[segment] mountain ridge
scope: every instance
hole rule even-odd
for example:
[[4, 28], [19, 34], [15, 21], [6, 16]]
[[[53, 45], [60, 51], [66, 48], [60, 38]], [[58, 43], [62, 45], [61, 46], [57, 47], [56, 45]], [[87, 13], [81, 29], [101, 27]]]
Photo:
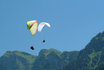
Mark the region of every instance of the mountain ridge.
[[66, 51], [62, 52], [58, 50], [52, 48], [50, 49], [43, 49], [40, 51], [38, 56], [32, 55], [25, 52], [17, 51], [7, 51], [4, 55], [0, 57], [0, 70], [104, 70], [104, 32], [101, 32], [96, 35], [96, 36], [91, 39], [89, 43], [85, 46], [85, 48], [79, 51], [69, 51], [71, 52]]

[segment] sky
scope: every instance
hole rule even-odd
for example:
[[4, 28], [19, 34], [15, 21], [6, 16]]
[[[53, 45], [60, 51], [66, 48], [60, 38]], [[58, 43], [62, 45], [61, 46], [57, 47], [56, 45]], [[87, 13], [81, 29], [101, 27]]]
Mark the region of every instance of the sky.
[[[68, 51], [81, 50], [85, 48], [85, 47], [90, 41], [94, 36], [100, 32], [104, 31], [104, 0], [0, 0], [0, 55], [2, 55], [7, 51], [21, 51], [29, 53], [34, 55], [38, 55], [39, 51], [42, 49], [48, 49], [53, 48], [62, 51]], [[26, 22], [32, 20], [36, 20], [40, 23], [41, 22], [48, 22], [51, 26], [51, 28], [45, 27], [44, 28], [42, 32], [37, 32], [35, 36], [31, 36], [31, 34], [29, 30], [27, 30]], [[30, 47], [32, 44], [35, 48], [35, 50], [33, 52], [30, 48]], [[46, 40], [46, 42], [42, 44], [42, 40]]]

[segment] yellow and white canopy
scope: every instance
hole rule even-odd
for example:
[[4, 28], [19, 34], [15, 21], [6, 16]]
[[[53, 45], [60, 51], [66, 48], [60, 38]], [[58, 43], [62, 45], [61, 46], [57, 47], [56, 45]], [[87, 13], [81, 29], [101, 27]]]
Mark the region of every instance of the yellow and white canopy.
[[27, 24], [27, 28], [31, 31], [31, 35], [35, 35], [37, 31], [37, 28], [40, 33], [45, 25], [49, 27], [50, 27], [50, 24], [46, 22], [41, 22], [38, 27], [38, 22], [35, 20], [31, 20], [33, 21], [28, 21]]
[[28, 21], [27, 23], [27, 27], [31, 32], [32, 35], [35, 35], [37, 31], [38, 27], [38, 22], [35, 20], [31, 20], [33, 21]]

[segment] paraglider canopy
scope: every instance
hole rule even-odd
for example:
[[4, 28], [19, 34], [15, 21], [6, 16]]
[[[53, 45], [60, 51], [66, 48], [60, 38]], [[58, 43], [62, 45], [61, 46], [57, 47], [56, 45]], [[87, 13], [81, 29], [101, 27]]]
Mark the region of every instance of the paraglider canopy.
[[41, 22], [38, 27], [38, 30], [40, 33], [45, 25], [49, 27], [50, 27], [50, 24], [46, 22]]
[[31, 32], [31, 35], [35, 35], [37, 31], [38, 27], [38, 22], [35, 20], [31, 20], [33, 21], [28, 21], [27, 24], [27, 30], [28, 28]]

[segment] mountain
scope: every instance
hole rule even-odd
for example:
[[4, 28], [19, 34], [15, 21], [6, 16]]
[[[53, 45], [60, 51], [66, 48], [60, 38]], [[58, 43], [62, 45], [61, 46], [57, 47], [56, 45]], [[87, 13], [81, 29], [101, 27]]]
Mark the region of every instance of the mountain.
[[24, 52], [16, 51], [7, 51], [4, 55], [0, 57], [0, 70], [104, 70], [104, 32], [97, 34], [96, 36], [92, 38], [90, 42], [87, 44], [85, 48], [79, 51], [72, 51], [70, 52], [66, 51], [62, 52], [58, 50], [54, 49], [43, 49], [40, 51], [38, 56], [32, 55]]
[[0, 57], [0, 70], [55, 70], [59, 69], [65, 65], [66, 64], [70, 62], [76, 58], [78, 54], [78, 51], [69, 52], [65, 51], [66, 52], [61, 52], [55, 49], [42, 49], [39, 53], [39, 55], [37, 56], [32, 55], [24, 52], [16, 51], [7, 51], [4, 55]]
[[73, 61], [73, 62], [68, 64], [64, 66], [62, 70], [102, 70], [100, 69], [104, 70], [104, 66], [103, 68], [104, 64], [104, 32], [97, 34], [88, 44], [84, 49], [80, 51], [78, 56], [77, 59]]
[[7, 51], [4, 55], [0, 57], [0, 70], [31, 70], [32, 64], [32, 62], [34, 62], [36, 58], [37, 57], [24, 52], [15, 51], [11, 52], [12, 51]]
[[[72, 61], [73, 60], [77, 57], [78, 53], [78, 51], [68, 52], [63, 52], [63, 53], [57, 50], [53, 49], [48, 49], [50, 50], [44, 49], [40, 51], [39, 54], [39, 55], [36, 60], [33, 64], [33, 66], [32, 70], [57, 70], [64, 66], [66, 64]], [[74, 59], [73, 59], [73, 58], [74, 58]]]

